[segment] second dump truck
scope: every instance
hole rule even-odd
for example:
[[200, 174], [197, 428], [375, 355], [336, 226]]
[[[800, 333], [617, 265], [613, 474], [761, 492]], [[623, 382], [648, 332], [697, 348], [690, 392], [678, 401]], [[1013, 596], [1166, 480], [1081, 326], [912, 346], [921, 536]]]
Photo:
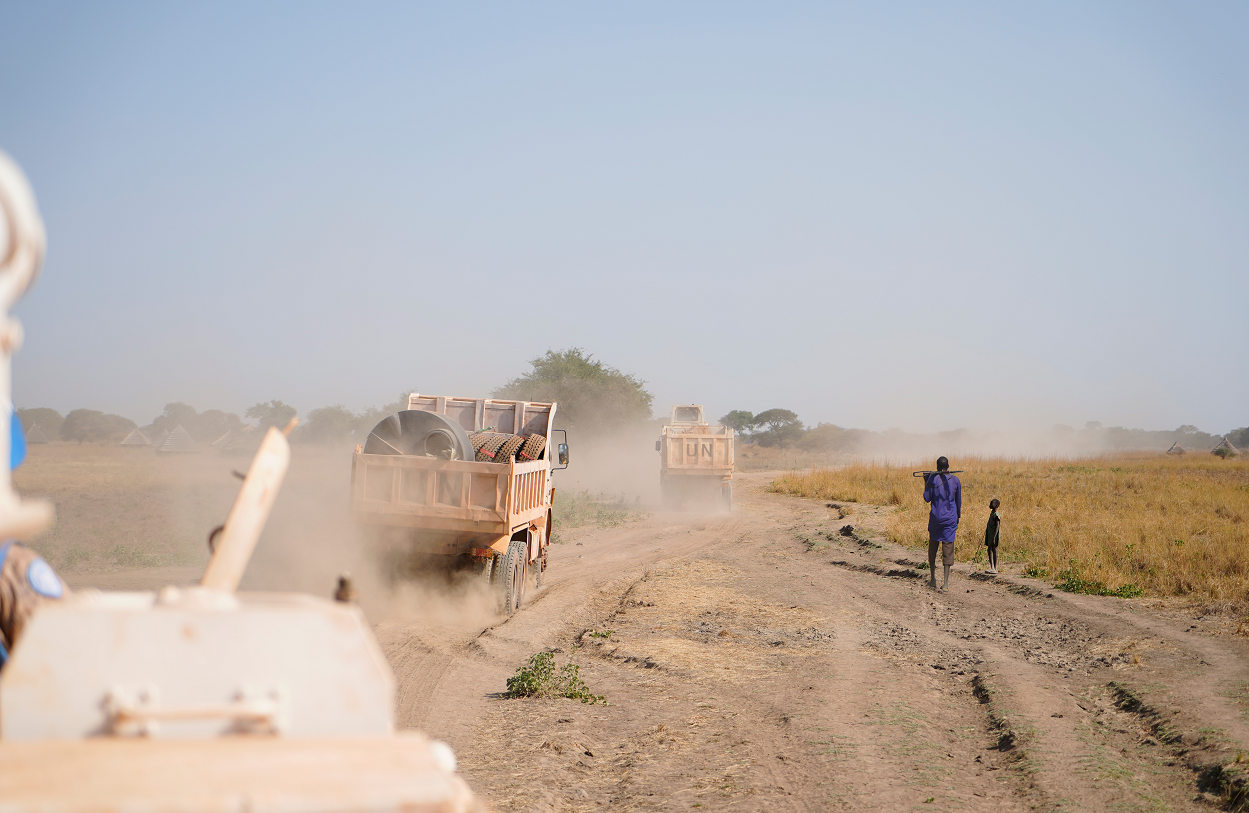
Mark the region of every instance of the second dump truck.
[[660, 484], [665, 508], [680, 508], [688, 503], [718, 504], [728, 511], [732, 506], [732, 483], [734, 463], [734, 430], [730, 427], [707, 424], [702, 405], [677, 405], [672, 407], [672, 417], [654, 446], [660, 454]]
[[353, 454], [351, 510], [357, 522], [383, 529], [409, 553], [431, 564], [456, 569], [473, 568], [499, 589], [508, 616], [520, 607], [530, 572], [540, 586], [552, 533], [553, 471], [567, 467], [567, 442], [561, 443], [552, 452], [550, 434], [557, 404], [410, 394], [407, 409], [382, 420]]

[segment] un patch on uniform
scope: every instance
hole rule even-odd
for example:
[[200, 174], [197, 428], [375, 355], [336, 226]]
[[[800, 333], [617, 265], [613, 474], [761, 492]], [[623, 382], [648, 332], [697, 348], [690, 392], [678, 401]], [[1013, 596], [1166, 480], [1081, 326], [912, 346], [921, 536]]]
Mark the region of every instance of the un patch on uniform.
[[30, 563], [27, 570], [27, 580], [34, 591], [42, 596], [50, 598], [60, 598], [63, 593], [63, 586], [60, 580], [46, 561], [41, 558], [37, 558]]

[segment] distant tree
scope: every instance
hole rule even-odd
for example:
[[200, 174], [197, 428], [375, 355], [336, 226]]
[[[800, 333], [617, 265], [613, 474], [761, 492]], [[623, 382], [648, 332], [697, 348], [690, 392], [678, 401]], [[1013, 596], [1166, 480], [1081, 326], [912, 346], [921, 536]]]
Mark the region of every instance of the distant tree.
[[558, 402], [556, 421], [566, 427], [592, 431], [608, 431], [652, 420], [653, 395], [645, 389], [643, 381], [596, 360], [583, 349], [575, 348], [558, 352], [549, 350], [544, 356], [531, 360], [532, 371], [509, 382], [491, 393], [495, 398], [550, 402]]
[[65, 418], [60, 429], [60, 436], [66, 440], [76, 440], [80, 443], [85, 442], [111, 442], [120, 441], [137, 426], [134, 422], [121, 416], [103, 413], [95, 410], [79, 409], [70, 412]]
[[307, 423], [300, 429], [304, 439], [318, 443], [328, 443], [341, 442], [351, 437], [357, 416], [340, 404], [312, 410], [307, 416]]
[[50, 439], [59, 436], [60, 428], [65, 418], [57, 411], [50, 408], [29, 408], [16, 410], [24, 429], [28, 430], [33, 426], [38, 425]]
[[723, 416], [719, 419], [719, 423], [724, 426], [732, 428], [738, 433], [743, 433], [750, 428], [755, 425], [755, 418], [753, 414], [747, 411], [739, 410], [734, 410]]
[[95, 441], [98, 425], [98, 420], [104, 413], [95, 410], [79, 409], [70, 412], [63, 421], [60, 431], [60, 436], [65, 440], [76, 440], [80, 444], [86, 441]]
[[1229, 441], [1235, 446], [1243, 451], [1249, 450], [1249, 426], [1231, 431], [1226, 436]]
[[1176, 433], [1183, 435], [1191, 434], [1195, 434], [1200, 431], [1195, 425], [1182, 425], [1176, 429]]
[[167, 403], [162, 414], [153, 420], [152, 425], [158, 431], [170, 432], [180, 425], [194, 436], [192, 429], [199, 412], [192, 406], [181, 402]]
[[248, 418], [257, 420], [261, 429], [266, 429], [271, 426], [275, 426], [282, 430], [297, 414], [297, 410], [281, 401], [275, 400], [265, 403], [258, 403], [249, 408], [244, 415]]
[[820, 423], [815, 427], [807, 430], [797, 441], [797, 445], [805, 449], [818, 452], [854, 452], [861, 446], [863, 439], [867, 433], [863, 430], [846, 429], [833, 424]]
[[1088, 431], [1097, 431], [1103, 429], [1103, 424], [1098, 421], [1088, 421], [1085, 425], [1084, 429]]
[[803, 426], [796, 413], [786, 409], [771, 409], [754, 416], [755, 425], [763, 428], [754, 434], [758, 443], [763, 446], [781, 446], [788, 445], [801, 438], [804, 432]]
[[210, 443], [218, 439], [231, 430], [241, 428], [243, 424], [242, 419], [236, 414], [213, 409], [200, 413], [192, 406], [181, 402], [165, 404], [164, 412], [152, 421], [153, 428], [158, 432], [172, 432], [177, 426], [181, 426], [199, 443]]
[[197, 442], [204, 443], [210, 443], [214, 442], [232, 430], [241, 429], [244, 424], [241, 418], [235, 413], [228, 413], [221, 410], [211, 409], [197, 415], [192, 422], [193, 425], [183, 425]]

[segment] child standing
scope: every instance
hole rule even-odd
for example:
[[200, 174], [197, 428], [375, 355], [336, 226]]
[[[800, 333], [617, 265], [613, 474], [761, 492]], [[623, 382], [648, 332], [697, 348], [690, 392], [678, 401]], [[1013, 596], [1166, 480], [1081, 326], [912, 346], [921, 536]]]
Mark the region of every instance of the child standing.
[[991, 574], [997, 574], [997, 552], [1000, 539], [1000, 531], [1001, 515], [997, 510], [1000, 505], [1000, 501], [994, 497], [989, 504], [991, 512], [987, 524], [985, 534], [985, 543], [987, 550], [989, 565], [987, 572]]

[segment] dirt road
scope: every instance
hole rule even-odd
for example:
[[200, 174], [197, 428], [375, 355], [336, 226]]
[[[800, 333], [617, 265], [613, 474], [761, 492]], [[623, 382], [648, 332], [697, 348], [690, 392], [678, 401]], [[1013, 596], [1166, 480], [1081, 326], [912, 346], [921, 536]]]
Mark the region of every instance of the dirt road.
[[[627, 527], [584, 532], [554, 549], [547, 583], [515, 618], [481, 624], [382, 622], [377, 630], [399, 680], [399, 721], [450, 741], [472, 786], [501, 810], [1210, 810], [1242, 792], [1249, 727], [1249, 646], [1243, 637], [1213, 634], [1202, 621], [1122, 600], [1071, 595], [1014, 575], [991, 579], [958, 565], [946, 594], [929, 590], [916, 553], [880, 542], [881, 511], [866, 508], [842, 521], [825, 504], [766, 494], [767, 476], [743, 477], [732, 516], [656, 515]], [[532, 654], [545, 649], [580, 664], [582, 678], [610, 705], [587, 705], [571, 700], [503, 699], [506, 678]], [[847, 523], [857, 527], [853, 537], [837, 533]]]

